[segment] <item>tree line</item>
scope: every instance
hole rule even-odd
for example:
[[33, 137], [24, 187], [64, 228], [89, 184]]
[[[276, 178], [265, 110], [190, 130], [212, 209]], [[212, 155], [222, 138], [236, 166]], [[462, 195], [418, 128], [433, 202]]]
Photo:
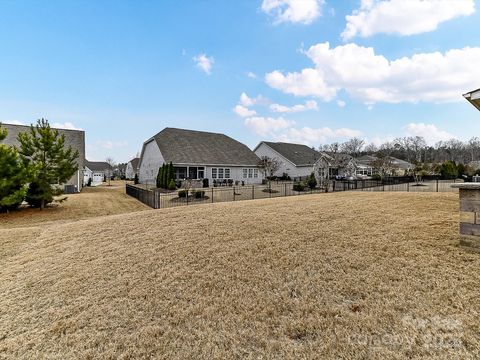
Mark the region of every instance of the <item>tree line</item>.
[[[62, 194], [63, 190], [59, 185], [67, 182], [75, 173], [78, 169], [77, 160], [79, 156], [78, 151], [66, 146], [64, 134], [59, 134], [58, 130], [51, 129], [47, 119], [40, 119], [35, 126], [31, 125], [28, 131], [20, 133], [17, 138], [20, 145], [18, 147], [10, 146], [1, 143], [8, 135], [7, 129], [3, 128], [0, 122], [0, 211], [7, 211], [18, 208], [24, 200], [31, 206], [42, 209], [48, 204], [54, 201], [55, 197]], [[64, 201], [64, 197], [55, 201]]]

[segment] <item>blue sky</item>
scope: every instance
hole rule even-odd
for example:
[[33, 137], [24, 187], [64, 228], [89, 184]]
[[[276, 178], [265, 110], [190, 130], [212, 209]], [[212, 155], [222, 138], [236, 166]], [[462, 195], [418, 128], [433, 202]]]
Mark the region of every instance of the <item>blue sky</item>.
[[268, 0], [262, 1], [45, 1], [0, 0], [0, 121], [28, 124], [43, 116], [59, 126], [80, 128], [86, 131], [87, 155], [90, 160], [102, 160], [111, 155], [117, 162], [127, 161], [139, 151], [144, 140], [167, 126], [225, 133], [253, 148], [260, 140], [280, 140], [305, 143], [313, 146], [358, 136], [369, 142], [380, 143], [398, 136], [421, 135], [430, 143], [454, 137], [464, 140], [480, 134], [480, 113], [460, 97], [462, 93], [480, 87], [480, 39], [476, 34], [480, 20], [477, 3], [467, 0], [431, 0], [431, 9], [413, 0], [375, 1]]

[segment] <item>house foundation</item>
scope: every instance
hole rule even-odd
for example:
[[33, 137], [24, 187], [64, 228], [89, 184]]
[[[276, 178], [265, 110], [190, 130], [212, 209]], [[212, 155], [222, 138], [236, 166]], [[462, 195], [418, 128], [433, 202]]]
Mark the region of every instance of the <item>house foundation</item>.
[[460, 213], [460, 245], [465, 248], [480, 253], [480, 183], [463, 183], [452, 185], [452, 187], [459, 189]]

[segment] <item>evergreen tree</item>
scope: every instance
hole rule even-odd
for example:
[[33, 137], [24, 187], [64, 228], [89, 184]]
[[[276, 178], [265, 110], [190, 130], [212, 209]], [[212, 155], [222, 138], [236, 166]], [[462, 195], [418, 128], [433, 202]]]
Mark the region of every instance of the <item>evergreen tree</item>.
[[[17, 208], [22, 202], [26, 194], [26, 184], [28, 183], [30, 173], [28, 164], [21, 159], [16, 149], [10, 146], [4, 144], [0, 144], [0, 211], [6, 211]], [[7, 129], [2, 129], [0, 123], [0, 142], [6, 138], [7, 134]]]
[[68, 181], [75, 173], [78, 169], [77, 161], [79, 154], [70, 147], [67, 148], [65, 144], [65, 136], [59, 134], [58, 130], [51, 129], [47, 119], [40, 119], [35, 126], [31, 125], [30, 130], [19, 134], [18, 139], [20, 146], [19, 152], [23, 159], [31, 165], [32, 169], [32, 181], [30, 184], [26, 199], [29, 204], [35, 207], [42, 209], [49, 203], [53, 201], [53, 197], [62, 193], [61, 189], [53, 185], [58, 184], [62, 184]]
[[134, 183], [135, 185], [139, 183], [139, 178], [137, 173], [135, 173], [134, 179]]
[[307, 183], [308, 187], [313, 190], [317, 185], [317, 180], [316, 180], [314, 172], [313, 171], [309, 177], [308, 176]]
[[163, 172], [164, 169], [163, 164], [159, 169], [157, 174], [156, 185], [157, 188], [162, 188], [162, 184]]
[[167, 188], [168, 188], [167, 178], [168, 176], [168, 165], [166, 164], [164, 164], [164, 168], [162, 180], [162, 188], [166, 189]]
[[168, 183], [170, 187], [170, 183], [172, 180], [175, 181], [175, 171], [173, 165], [173, 164], [171, 161], [169, 164], [170, 171], [169, 172], [169, 179]]

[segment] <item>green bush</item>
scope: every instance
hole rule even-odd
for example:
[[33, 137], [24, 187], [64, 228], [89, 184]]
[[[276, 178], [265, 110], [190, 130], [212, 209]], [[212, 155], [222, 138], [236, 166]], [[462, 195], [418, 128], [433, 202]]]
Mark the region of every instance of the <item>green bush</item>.
[[174, 190], [176, 189], [176, 185], [175, 180], [171, 179], [169, 184], [168, 187], [169, 190]]
[[302, 183], [296, 183], [293, 185], [293, 189], [294, 191], [298, 191], [300, 192], [305, 190], [305, 185]]
[[308, 177], [307, 182], [308, 187], [313, 190], [317, 185], [317, 181], [313, 172], [312, 172], [310, 176]]
[[188, 193], [188, 190], [180, 190], [178, 193], [178, 197], [181, 198], [186, 198]]
[[134, 179], [134, 184], [139, 184], [139, 178], [137, 173], [136, 172]]
[[201, 190], [198, 190], [194, 192], [194, 196], [196, 199], [200, 199], [204, 198], [205, 194], [205, 191]]
[[373, 180], [380, 181], [382, 178], [380, 174], [376, 173], [374, 175], [373, 173], [371, 177], [372, 179]]

